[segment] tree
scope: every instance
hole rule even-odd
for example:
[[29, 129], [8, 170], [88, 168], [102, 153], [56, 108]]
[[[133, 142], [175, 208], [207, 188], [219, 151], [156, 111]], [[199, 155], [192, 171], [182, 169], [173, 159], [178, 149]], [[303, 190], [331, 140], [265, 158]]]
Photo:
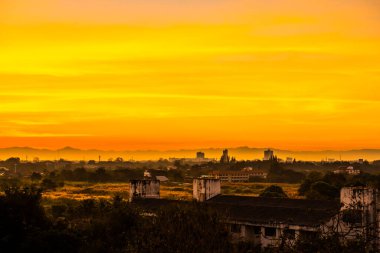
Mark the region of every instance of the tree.
[[43, 179], [43, 180], [41, 184], [41, 187], [46, 190], [52, 190], [56, 189], [57, 185], [56, 182], [51, 179], [47, 178]]
[[123, 158], [119, 157], [118, 156], [115, 160], [115, 162], [122, 163], [124, 161]]
[[81, 168], [76, 168], [73, 172], [74, 180], [83, 181], [89, 180], [88, 179], [88, 174], [86, 170], [87, 169]]
[[7, 163], [18, 164], [19, 164], [21, 160], [20, 159], [19, 157], [10, 157], [12, 158], [8, 158], [6, 161]]
[[309, 191], [306, 192], [306, 197], [309, 199], [328, 200], [333, 200], [337, 198], [339, 198], [340, 190], [336, 187], [327, 183], [322, 181], [319, 181], [312, 184]]
[[277, 160], [272, 160], [271, 163], [270, 168], [268, 172], [267, 180], [270, 182], [277, 183], [283, 182], [290, 183], [297, 183], [302, 181], [305, 177], [304, 173], [293, 171], [295, 170], [286, 169], [282, 168], [280, 164]]
[[96, 161], [94, 160], [90, 160], [86, 163], [89, 165], [95, 165], [96, 163]]
[[33, 172], [30, 178], [31, 178], [32, 181], [40, 181], [42, 178], [41, 174], [36, 172]]
[[260, 194], [260, 197], [275, 198], [288, 198], [288, 197], [281, 187], [276, 185], [272, 185], [268, 187]]
[[305, 196], [306, 192], [308, 192], [309, 191], [312, 184], [318, 181], [321, 181], [323, 177], [322, 173], [313, 171], [313, 172], [310, 173], [304, 181], [303, 181], [298, 190], [299, 195], [304, 196]]
[[195, 203], [176, 205], [169, 205], [162, 209], [152, 218], [151, 222], [147, 223], [145, 229], [139, 231], [138, 238], [149, 238], [149, 240], [138, 240], [135, 246], [136, 252], [153, 253], [159, 252], [159, 253], [196, 252], [217, 252], [221, 253], [226, 252], [231, 252], [231, 245], [229, 240], [229, 234], [227, 228], [220, 222], [223, 218], [205, 205], [193, 202]]
[[107, 174], [105, 168], [101, 167], [102, 168], [98, 168], [95, 172], [95, 180], [101, 182], [103, 182], [107, 180]]

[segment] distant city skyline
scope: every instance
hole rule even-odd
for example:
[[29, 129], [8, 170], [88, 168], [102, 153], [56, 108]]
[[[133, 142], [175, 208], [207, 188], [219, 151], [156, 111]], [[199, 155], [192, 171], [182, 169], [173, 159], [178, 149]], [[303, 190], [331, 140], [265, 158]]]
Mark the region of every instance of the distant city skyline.
[[[184, 158], [195, 162], [204, 161], [221, 161], [228, 162], [227, 158], [239, 160], [265, 160], [265, 152], [268, 148], [250, 147], [228, 147], [225, 159], [221, 159], [226, 148], [204, 148], [188, 149], [166, 150], [127, 150], [129, 149], [117, 150], [85, 149], [80, 149], [71, 147], [67, 147], [58, 149], [38, 149], [26, 147], [14, 147], [12, 148], [0, 148], [0, 160], [4, 160], [10, 157], [20, 157], [22, 161], [28, 159], [31, 161], [37, 157], [43, 160], [57, 160], [61, 159], [76, 160], [92, 160], [99, 161], [99, 155], [104, 162], [111, 158], [115, 160], [118, 156], [126, 160], [152, 160], [167, 159], [171, 160]], [[289, 162], [291, 156], [291, 162], [303, 160], [304, 161], [359, 161], [357, 162], [380, 160], [380, 149], [346, 150], [334, 151], [330, 150], [312, 151], [308, 150], [300, 151], [276, 149], [273, 150], [275, 156], [285, 162]], [[200, 152], [204, 154], [204, 158], [201, 158], [196, 155]]]

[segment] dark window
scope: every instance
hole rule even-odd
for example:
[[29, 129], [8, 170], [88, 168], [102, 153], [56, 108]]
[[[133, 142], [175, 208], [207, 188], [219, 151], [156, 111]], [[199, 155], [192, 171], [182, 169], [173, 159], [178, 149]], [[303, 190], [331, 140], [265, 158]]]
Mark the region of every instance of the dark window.
[[241, 226], [237, 224], [232, 224], [231, 227], [231, 232], [234, 233], [240, 233], [241, 231]]
[[291, 239], [295, 239], [295, 230], [291, 229], [285, 229], [284, 232], [284, 236], [287, 238]]
[[362, 221], [362, 212], [361, 210], [347, 209], [348, 210], [344, 210], [342, 214], [342, 219], [345, 223], [354, 224], [360, 224]]
[[315, 239], [317, 238], [317, 232], [309, 231], [300, 231], [300, 236], [301, 238], [306, 240]]
[[256, 235], [260, 235], [261, 233], [261, 227], [254, 227], [254, 234]]
[[275, 237], [276, 235], [276, 228], [265, 228], [265, 236], [271, 237]]

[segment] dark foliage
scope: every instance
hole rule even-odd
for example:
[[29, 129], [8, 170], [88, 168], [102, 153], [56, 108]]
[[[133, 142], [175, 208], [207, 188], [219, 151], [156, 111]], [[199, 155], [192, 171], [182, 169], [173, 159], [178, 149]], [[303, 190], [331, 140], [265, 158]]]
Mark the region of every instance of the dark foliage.
[[343, 174], [336, 174], [329, 172], [323, 175], [318, 172], [311, 172], [303, 182], [300, 186], [298, 191], [301, 196], [305, 196], [310, 199], [319, 199], [330, 200], [339, 198], [339, 193], [341, 188], [345, 186], [370, 186], [375, 188], [380, 189], [380, 176], [364, 173], [357, 175], [352, 176]]
[[260, 194], [260, 197], [279, 198], [286, 198], [288, 197], [281, 187], [276, 185], [272, 185], [268, 187]]
[[187, 203], [165, 207], [153, 214], [142, 210], [117, 196], [111, 201], [102, 200], [98, 201], [90, 200], [82, 201], [76, 205], [62, 205], [52, 207], [52, 218], [48, 218], [40, 204], [41, 196], [41, 190], [32, 188], [10, 188], [5, 191], [5, 196], [0, 196], [0, 252], [115, 252], [169, 252], [231, 252], [231, 246], [226, 228], [220, 223], [221, 217], [203, 206], [196, 203]]
[[278, 183], [297, 183], [302, 182], [303, 179], [304, 181], [305, 175], [302, 173], [287, 169], [283, 169], [280, 164], [275, 160], [273, 160], [271, 165], [270, 170], [269, 168], [267, 179], [269, 182]]

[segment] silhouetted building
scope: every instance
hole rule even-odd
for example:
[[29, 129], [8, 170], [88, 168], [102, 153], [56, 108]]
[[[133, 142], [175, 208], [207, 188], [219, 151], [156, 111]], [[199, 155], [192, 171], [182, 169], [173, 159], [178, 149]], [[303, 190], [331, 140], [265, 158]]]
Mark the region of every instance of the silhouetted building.
[[223, 150], [223, 155], [221, 157], [220, 162], [223, 163], [228, 163], [230, 160], [230, 158], [228, 154], [228, 149], [224, 149], [226, 150]]
[[273, 159], [274, 155], [274, 154], [273, 150], [267, 149], [269, 150], [265, 150], [264, 153], [264, 161], [268, 161]]
[[293, 163], [294, 162], [294, 158], [290, 157], [287, 157], [286, 159], [286, 163]]
[[204, 159], [205, 157], [205, 153], [203, 152], [197, 152], [196, 154], [196, 158], [199, 159]]

